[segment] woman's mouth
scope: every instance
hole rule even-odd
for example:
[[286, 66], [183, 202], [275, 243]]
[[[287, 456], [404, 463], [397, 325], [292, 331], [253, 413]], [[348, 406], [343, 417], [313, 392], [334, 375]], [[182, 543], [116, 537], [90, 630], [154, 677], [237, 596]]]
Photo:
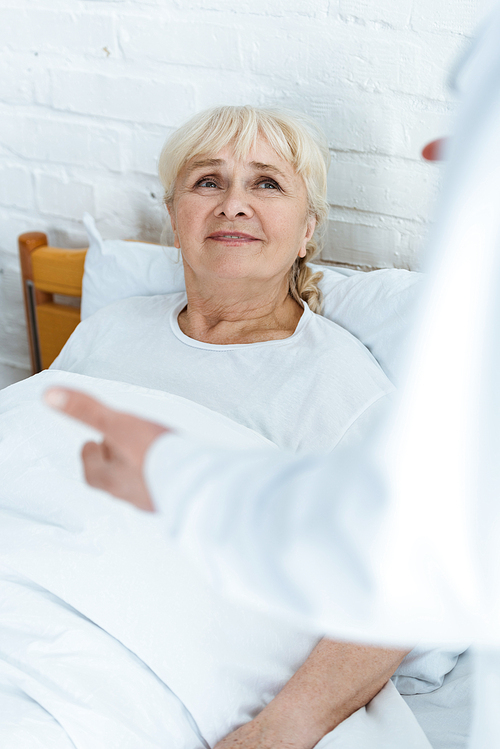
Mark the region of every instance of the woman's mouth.
[[210, 235], [209, 235], [208, 239], [226, 244], [239, 245], [256, 241], [260, 241], [255, 237], [246, 233], [234, 232], [216, 232]]

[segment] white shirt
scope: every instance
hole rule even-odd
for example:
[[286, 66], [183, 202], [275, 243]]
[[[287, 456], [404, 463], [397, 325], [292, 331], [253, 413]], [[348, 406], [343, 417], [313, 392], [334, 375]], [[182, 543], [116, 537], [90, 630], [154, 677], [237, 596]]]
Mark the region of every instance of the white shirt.
[[306, 304], [295, 332], [288, 338], [247, 344], [216, 345], [195, 340], [185, 335], [178, 325], [178, 315], [188, 302], [185, 293], [148, 297], [135, 297], [119, 301], [99, 311], [80, 324], [51, 368], [103, 378], [119, 380], [180, 395], [227, 416], [258, 432], [284, 449], [303, 452], [329, 452], [340, 442], [354, 441], [368, 430], [393, 387], [374, 358], [360, 341], [338, 325], [312, 312]]

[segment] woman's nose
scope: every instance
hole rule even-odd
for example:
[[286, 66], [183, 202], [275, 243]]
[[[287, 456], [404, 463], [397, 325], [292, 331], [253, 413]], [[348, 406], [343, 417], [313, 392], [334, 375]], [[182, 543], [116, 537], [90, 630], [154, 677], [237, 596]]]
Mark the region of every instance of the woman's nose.
[[222, 199], [216, 209], [217, 217], [224, 216], [229, 220], [233, 220], [237, 218], [251, 217], [254, 212], [250, 204], [245, 190], [241, 187], [234, 185], [227, 188], [224, 193]]

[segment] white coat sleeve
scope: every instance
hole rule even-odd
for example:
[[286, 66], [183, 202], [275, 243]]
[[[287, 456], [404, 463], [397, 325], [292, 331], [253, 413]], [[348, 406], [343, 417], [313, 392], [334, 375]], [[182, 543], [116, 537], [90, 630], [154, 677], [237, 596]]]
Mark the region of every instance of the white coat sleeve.
[[169, 538], [183, 547], [202, 569], [208, 570], [212, 581], [231, 595], [249, 600], [266, 599], [266, 604], [315, 627], [334, 620], [337, 634], [347, 627], [352, 637], [358, 623], [365, 620], [372, 605], [373, 581], [372, 546], [384, 501], [378, 475], [368, 461], [360, 465], [358, 451], [342, 451], [326, 457], [297, 457], [265, 451], [249, 453], [205, 449], [181, 437], [168, 435], [158, 440], [148, 454], [146, 472], [149, 487]]
[[295, 618], [337, 636], [403, 644], [416, 640], [480, 640], [497, 645], [500, 639], [500, 403], [500, 93], [500, 11], [489, 21], [462, 77], [467, 97], [452, 144], [440, 215], [429, 250], [431, 273], [404, 386], [388, 426], [362, 448], [340, 450], [327, 457], [295, 458], [281, 455], [241, 454], [205, 449], [169, 435], [155, 444], [147, 458], [147, 480], [167, 532], [227, 593], [250, 600], [261, 600]]

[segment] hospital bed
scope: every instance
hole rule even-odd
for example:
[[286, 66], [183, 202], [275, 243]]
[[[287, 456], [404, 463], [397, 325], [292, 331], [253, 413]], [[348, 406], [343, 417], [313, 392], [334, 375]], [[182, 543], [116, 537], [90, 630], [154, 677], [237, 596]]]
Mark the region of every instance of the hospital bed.
[[[0, 392], [0, 463], [4, 477], [0, 500], [0, 599], [2, 603], [0, 645], [0, 745], [6, 749], [89, 747], [168, 747], [172, 749], [206, 749], [238, 725], [252, 718], [289, 678], [315, 644], [315, 636], [264, 611], [242, 610], [239, 605], [221, 599], [174, 549], [166, 548], [157, 519], [84, 486], [78, 457], [81, 444], [93, 434], [88, 428], [65, 421], [42, 406], [41, 394], [48, 385], [60, 383], [85, 389], [111, 404], [169, 424], [210, 443], [232, 449], [276, 449], [258, 434], [185, 399], [117, 382], [47, 369], [82, 317], [123, 296], [181, 290], [183, 282], [175, 250], [152, 245], [102, 240], [88, 216], [89, 251], [48, 247], [46, 235], [34, 232], [20, 236], [21, 263], [33, 370], [38, 375]], [[435, 673], [420, 678], [402, 676], [320, 742], [318, 749], [465, 749], [470, 720], [470, 656], [447, 654]], [[325, 314], [361, 339], [393, 380], [397, 380], [399, 353], [405, 339], [419, 285], [417, 275], [393, 270], [362, 274], [350, 270], [329, 268], [323, 283]], [[193, 642], [201, 644], [194, 659]]]

